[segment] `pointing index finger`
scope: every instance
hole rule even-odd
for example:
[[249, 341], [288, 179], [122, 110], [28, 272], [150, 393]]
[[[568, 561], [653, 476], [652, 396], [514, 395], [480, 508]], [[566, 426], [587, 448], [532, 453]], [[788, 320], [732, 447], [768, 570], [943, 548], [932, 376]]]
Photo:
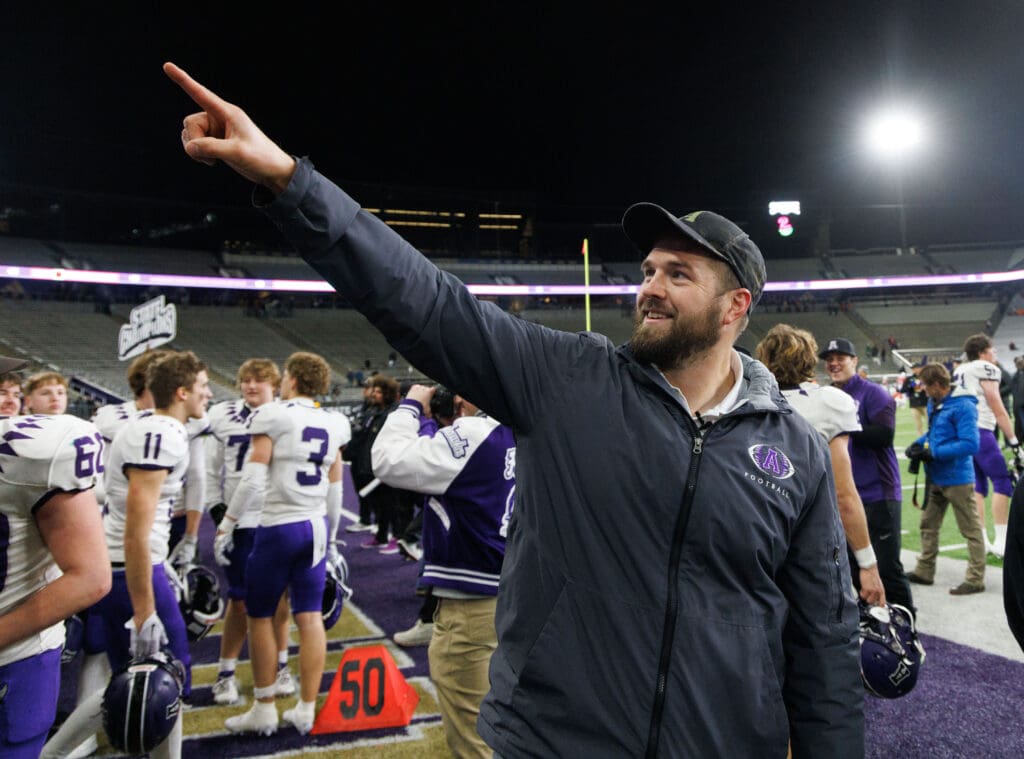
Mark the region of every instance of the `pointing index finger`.
[[181, 68], [171, 62], [166, 62], [163, 66], [163, 70], [168, 77], [182, 88], [189, 97], [205, 111], [216, 116], [221, 116], [225, 115], [228, 103], [213, 92], [195, 80]]

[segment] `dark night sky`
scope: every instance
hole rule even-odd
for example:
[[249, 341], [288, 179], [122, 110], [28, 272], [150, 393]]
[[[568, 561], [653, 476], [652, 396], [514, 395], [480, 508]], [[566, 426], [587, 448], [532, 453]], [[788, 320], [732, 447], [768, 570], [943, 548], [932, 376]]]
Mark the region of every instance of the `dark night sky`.
[[[910, 234], [927, 242], [1024, 239], [1024, 177], [1020, 135], [1024, 133], [1024, 6], [1016, 0], [977, 0], [971, 3], [924, 0], [919, 2], [773, 3], [708, 10], [678, 6], [668, 14], [643, 3], [618, 4], [607, 14], [572, 5], [535, 9], [525, 4], [424, 4], [410, 12], [395, 4], [291, 4], [273, 16], [248, 3], [236, 12], [184, 4], [185, 13], [106, 9], [100, 4], [10, 5], [0, 32], [0, 183], [241, 205], [247, 198], [245, 186], [223, 169], [207, 170], [184, 159], [176, 135], [190, 104], [159, 70], [163, 60], [173, 59], [205, 84], [249, 111], [265, 131], [294, 153], [310, 154], [320, 168], [339, 181], [524, 193], [544, 206], [587, 209], [613, 220], [633, 200], [654, 200], [681, 212], [697, 207], [715, 208], [744, 221], [764, 212], [767, 199], [792, 196], [836, 220], [835, 231], [873, 225], [893, 214], [868, 208], [896, 201], [894, 175], [868, 160], [859, 145], [858, 132], [865, 110], [893, 95], [916, 102], [931, 117], [933, 148], [904, 169]], [[338, 8], [339, 19], [326, 17], [327, 6]]]

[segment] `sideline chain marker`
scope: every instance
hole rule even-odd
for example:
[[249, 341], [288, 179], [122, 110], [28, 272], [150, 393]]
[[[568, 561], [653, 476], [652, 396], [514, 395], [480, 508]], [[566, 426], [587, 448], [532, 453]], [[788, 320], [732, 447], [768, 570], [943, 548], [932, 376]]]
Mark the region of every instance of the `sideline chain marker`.
[[312, 731], [313, 735], [407, 726], [419, 702], [419, 694], [405, 679], [385, 646], [378, 645], [347, 648], [342, 658], [323, 706], [317, 715]]

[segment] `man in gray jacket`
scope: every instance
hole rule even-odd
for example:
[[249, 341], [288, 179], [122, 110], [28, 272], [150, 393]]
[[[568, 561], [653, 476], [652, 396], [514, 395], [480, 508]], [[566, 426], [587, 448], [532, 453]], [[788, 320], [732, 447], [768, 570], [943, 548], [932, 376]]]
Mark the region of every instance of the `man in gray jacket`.
[[257, 185], [256, 201], [316, 270], [375, 324], [406, 359], [516, 431], [517, 486], [496, 612], [499, 645], [490, 665], [491, 691], [483, 702], [477, 730], [500, 756], [731, 756], [784, 757], [791, 743], [794, 758], [863, 756], [863, 692], [858, 673], [857, 609], [846, 579], [849, 570], [825, 445], [809, 425], [786, 404], [766, 368], [732, 348], [764, 286], [761, 252], [737, 226], [710, 211], [679, 218], [652, 204], [633, 206], [624, 217], [624, 230], [645, 257], [633, 340], [618, 349], [600, 334], [557, 332], [511, 316], [471, 295], [458, 280], [442, 272], [302, 159], [296, 160], [267, 138], [239, 108], [220, 99], [171, 63], [164, 70], [203, 110], [186, 117], [181, 137], [187, 155], [204, 163], [224, 162]]

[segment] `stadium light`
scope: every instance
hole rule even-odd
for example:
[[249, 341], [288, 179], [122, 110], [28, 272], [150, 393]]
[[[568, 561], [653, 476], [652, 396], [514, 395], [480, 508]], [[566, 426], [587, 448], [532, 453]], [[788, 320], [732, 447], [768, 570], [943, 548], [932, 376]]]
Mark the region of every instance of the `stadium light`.
[[917, 153], [926, 145], [927, 135], [922, 118], [915, 111], [905, 108], [890, 107], [875, 113], [868, 119], [865, 131], [866, 143], [871, 152], [880, 157], [901, 162]]
[[900, 238], [900, 252], [907, 252], [906, 207], [904, 192], [904, 166], [908, 160], [921, 152], [927, 146], [928, 136], [924, 120], [913, 108], [902, 106], [887, 106], [871, 115], [867, 120], [864, 132], [865, 143], [870, 153], [880, 159], [885, 160], [894, 171], [897, 185]]

